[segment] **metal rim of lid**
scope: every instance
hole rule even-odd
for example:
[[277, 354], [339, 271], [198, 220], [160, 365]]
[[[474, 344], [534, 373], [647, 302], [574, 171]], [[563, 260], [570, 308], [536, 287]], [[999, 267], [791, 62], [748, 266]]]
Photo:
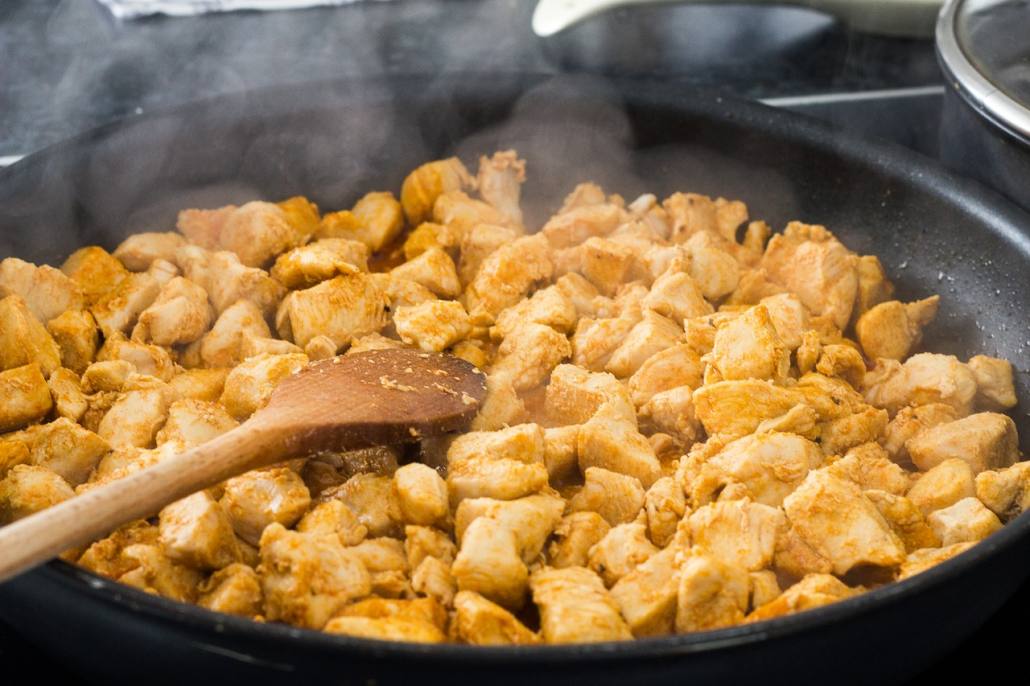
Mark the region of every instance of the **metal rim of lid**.
[[939, 61], [951, 85], [971, 107], [1007, 133], [1025, 143], [1030, 144], [1030, 110], [1008, 95], [979, 71], [970, 60], [959, 43], [956, 30], [956, 18], [964, 0], [949, 0], [942, 9], [936, 25], [936, 44]]

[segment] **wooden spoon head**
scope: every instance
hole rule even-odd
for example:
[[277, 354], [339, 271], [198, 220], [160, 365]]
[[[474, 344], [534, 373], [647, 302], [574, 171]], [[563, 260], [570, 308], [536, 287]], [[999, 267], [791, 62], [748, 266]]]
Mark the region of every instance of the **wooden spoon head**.
[[266, 406], [250, 420], [274, 425], [291, 436], [291, 453], [298, 454], [323, 450], [346, 450], [412, 441], [466, 428], [477, 412], [486, 394], [485, 375], [473, 365], [452, 355], [407, 349], [386, 349], [349, 354], [315, 362], [278, 384]]

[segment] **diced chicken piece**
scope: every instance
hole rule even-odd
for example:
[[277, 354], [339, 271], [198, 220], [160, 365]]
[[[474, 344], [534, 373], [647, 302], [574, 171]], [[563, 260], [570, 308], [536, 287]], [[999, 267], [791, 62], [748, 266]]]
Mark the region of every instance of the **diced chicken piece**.
[[149, 273], [131, 273], [112, 290], [98, 300], [90, 309], [92, 314], [106, 337], [116, 333], [128, 334], [137, 321], [138, 316], [156, 300], [161, 290], [161, 283]]
[[45, 379], [37, 362], [0, 372], [0, 433], [21, 428], [46, 416], [53, 406], [51, 395]]
[[455, 505], [465, 499], [485, 497], [503, 500], [512, 500], [539, 492], [548, 484], [548, 474], [545, 466], [541, 463], [528, 464], [511, 458], [477, 457], [449, 465], [447, 482], [451, 503]]
[[680, 342], [684, 333], [675, 322], [652, 311], [644, 312], [642, 320], [631, 329], [614, 352], [605, 367], [606, 370], [622, 378], [631, 376], [653, 355]]
[[554, 268], [551, 258], [551, 251], [546, 239], [541, 234], [516, 239], [501, 246], [486, 257], [465, 292], [466, 304], [474, 322], [489, 325], [503, 310], [516, 304], [526, 295], [534, 284], [551, 276]]
[[122, 333], [114, 333], [108, 337], [103, 346], [97, 353], [97, 362], [124, 361], [133, 365], [136, 373], [164, 381], [170, 380], [175, 372], [174, 364], [167, 349], [156, 345], [127, 340]]
[[414, 592], [435, 599], [442, 605], [452, 607], [455, 595], [458, 591], [457, 584], [451, 572], [451, 564], [435, 557], [426, 557], [413, 571], [411, 577], [411, 587]]
[[200, 569], [221, 569], [240, 560], [240, 553], [229, 517], [214, 498], [206, 491], [201, 491], [166, 506], [161, 510], [159, 518], [160, 541], [163, 550], [168, 557], [177, 562]]
[[541, 620], [541, 633], [546, 643], [574, 643], [628, 639], [633, 636], [619, 612], [619, 607], [596, 574], [581, 567], [570, 567], [562, 569], [545, 568], [533, 573], [530, 581], [534, 603], [538, 606]]
[[549, 219], [541, 230], [541, 234], [545, 236], [552, 248], [559, 249], [577, 246], [594, 237], [606, 236], [616, 229], [623, 219], [624, 213], [620, 207], [603, 202], [581, 205], [564, 209]]
[[175, 396], [184, 399], [213, 402], [218, 400], [223, 392], [224, 385], [229, 369], [201, 369], [181, 370], [169, 382], [169, 386]]
[[331, 634], [345, 635], [369, 639], [373, 639], [419, 643], [440, 643], [445, 641], [445, 636], [439, 628], [423, 620], [389, 617], [340, 616], [332, 619], [325, 625], [324, 631]]
[[[388, 338], [378, 333], [371, 333], [354, 340], [348, 350], [348, 354], [373, 350], [377, 350], [403, 348], [404, 344], [400, 341], [392, 338]], [[309, 346], [315, 341], [325, 337], [315, 337], [309, 344]]]
[[904, 494], [910, 487], [909, 475], [900, 467], [891, 461], [885, 451], [877, 443], [866, 443], [848, 451], [844, 457], [834, 462], [827, 468], [830, 473], [838, 477], [851, 480], [863, 490], [880, 490], [899, 496]]
[[653, 543], [660, 548], [665, 547], [673, 538], [679, 523], [686, 513], [687, 509], [685, 496], [682, 488], [673, 477], [661, 477], [646, 491], [644, 508], [645, 512], [648, 536]]
[[176, 253], [176, 262], [183, 272], [183, 276], [195, 283], [205, 290], [219, 315], [228, 307], [241, 300], [248, 300], [254, 303], [266, 317], [274, 313], [284, 293], [284, 287], [262, 270], [243, 265], [235, 254], [227, 251], [209, 252], [197, 246], [185, 246]]
[[872, 501], [888, 523], [904, 544], [908, 553], [923, 548], [934, 548], [940, 546], [940, 540], [928, 523], [922, 512], [909, 498], [879, 490], [866, 490], [863, 494]]
[[766, 420], [782, 416], [804, 400], [796, 390], [777, 386], [767, 381], [753, 380], [732, 380], [707, 384], [696, 390], [693, 396], [695, 412], [709, 436], [718, 434], [728, 438], [740, 437], [754, 432], [760, 423]]
[[770, 432], [741, 438], [728, 444], [708, 461], [709, 465], [736, 482], [744, 484], [756, 502], [776, 507], [804, 480], [810, 470], [818, 468], [823, 462], [823, 454], [814, 443], [800, 436], [790, 433]]
[[545, 449], [544, 454], [544, 462], [552, 484], [566, 482], [578, 475], [578, 459], [577, 448], [579, 425], [568, 425], [560, 427], [548, 428], [544, 430]]
[[428, 526], [444, 520], [448, 513], [448, 496], [446, 483], [435, 470], [421, 463], [411, 463], [400, 468], [393, 474], [394, 484], [397, 491], [400, 509], [405, 521], [415, 524]]
[[136, 520], [120, 527], [107, 537], [100, 539], [88, 547], [78, 560], [79, 565], [98, 574], [112, 578], [118, 578], [136, 567], [137, 563], [123, 554], [125, 549], [136, 544], [158, 545], [158, 527], [150, 524], [145, 520]]
[[700, 435], [700, 425], [695, 416], [692, 397], [692, 389], [688, 386], [682, 386], [654, 394], [640, 409], [640, 418], [646, 432], [663, 432], [673, 438], [684, 447], [691, 445]]
[[368, 572], [356, 554], [344, 548], [336, 537], [331, 535], [290, 532], [277, 522], [266, 528], [260, 539], [261, 563], [257, 570], [261, 580], [266, 616], [271, 621], [279, 620], [311, 629], [321, 629], [331, 617], [349, 601], [368, 595], [372, 589]]
[[167, 420], [157, 435], [157, 443], [175, 441], [188, 447], [200, 445], [238, 426], [238, 422], [230, 416], [222, 406], [216, 403], [192, 399], [184, 399], [173, 402], [169, 408]]
[[858, 591], [850, 588], [834, 577], [827, 574], [808, 574], [800, 581], [789, 588], [772, 601], [755, 609], [747, 618], [748, 622], [761, 621], [827, 605], [856, 595]]
[[405, 215], [410, 225], [415, 226], [429, 218], [438, 197], [445, 192], [458, 190], [472, 185], [472, 179], [467, 170], [458, 158], [453, 157], [424, 164], [410, 173], [403, 182], [400, 201]]
[[571, 340], [572, 350], [572, 361], [576, 366], [597, 372], [604, 371], [615, 351], [626, 338], [639, 320], [635, 318], [583, 318], [579, 320]]
[[930, 353], [921, 353], [911, 356], [903, 365], [887, 360], [880, 361], [874, 369], [867, 373], [863, 383], [866, 400], [871, 404], [886, 409], [893, 415], [907, 405], [925, 405], [933, 403], [943, 403], [951, 406], [961, 416], [969, 414], [977, 388], [976, 378], [967, 366], [953, 356]]
[[508, 501], [480, 498], [462, 500], [455, 512], [454, 519], [455, 537], [461, 541], [468, 526], [479, 517], [489, 517], [496, 520], [513, 532], [518, 552], [526, 564], [531, 564], [539, 557], [548, 538], [560, 522], [565, 504], [561, 498], [547, 493], [542, 493]]
[[612, 587], [610, 593], [619, 606], [621, 613], [635, 637], [658, 636], [672, 633], [674, 629], [678, 603], [679, 571], [676, 559], [679, 552], [674, 545], [651, 556], [636, 568], [625, 575]]
[[976, 542], [962, 542], [939, 548], [933, 548], [917, 550], [908, 555], [904, 563], [899, 567], [898, 580], [904, 580], [944, 562], [974, 546]]
[[528, 415], [525, 405], [515, 390], [512, 379], [508, 375], [488, 374], [486, 381], [487, 395], [470, 427], [473, 431], [489, 431], [499, 429], [525, 421]]
[[1006, 467], [1015, 463], [1019, 457], [1017, 432], [1013, 420], [1008, 416], [996, 413], [984, 412], [936, 426], [907, 441], [905, 445], [914, 464], [921, 470], [927, 470], [949, 459], [960, 458], [967, 462], [975, 474], [985, 470]]
[[935, 318], [939, 305], [939, 296], [935, 296], [926, 299], [905, 304], [895, 300], [881, 303], [873, 307], [859, 317], [856, 323], [855, 328], [858, 340], [866, 354], [871, 359], [882, 358], [898, 360], [904, 360], [921, 339], [923, 329]]
[[719, 247], [719, 241], [707, 233], [697, 233], [683, 244], [690, 258], [689, 272], [706, 299], [717, 300], [734, 291], [739, 283], [739, 266], [733, 255]]
[[393, 269], [390, 273], [391, 278], [400, 279], [406, 279], [422, 285], [439, 297], [450, 298], [455, 297], [461, 293], [461, 286], [454, 263], [448, 254], [441, 249], [436, 247], [428, 249], [412, 259]]
[[948, 507], [936, 510], [927, 516], [927, 521], [944, 546], [949, 546], [956, 543], [980, 541], [1002, 528], [1002, 524], [996, 515], [975, 497], [967, 497]]
[[709, 361], [720, 373], [721, 378], [726, 380], [743, 379], [763, 379], [782, 381], [786, 378], [790, 365], [790, 352], [779, 337], [765, 305], [757, 305], [718, 329]]
[[643, 307], [654, 311], [677, 322], [690, 318], [712, 314], [712, 307], [704, 298], [700, 288], [689, 274], [674, 268], [670, 268], [655, 280], [648, 294], [642, 302]]
[[[434, 204], [432, 218], [434, 222], [445, 225], [458, 234], [459, 238], [476, 226], [487, 225], [510, 225], [510, 219], [498, 209], [486, 202], [472, 198], [462, 191], [447, 191], [440, 195]], [[513, 226], [517, 235], [522, 235], [521, 226]]]
[[62, 365], [61, 351], [57, 344], [41, 323], [34, 317], [19, 295], [11, 295], [0, 299], [0, 371], [35, 363], [47, 378], [56, 369]]
[[345, 547], [357, 545], [365, 540], [368, 530], [366, 526], [360, 522], [357, 516], [341, 500], [330, 500], [317, 504], [298, 521], [296, 527], [297, 531], [308, 533], [336, 534]]
[[369, 251], [365, 244], [358, 241], [338, 238], [320, 240], [292, 250], [278, 257], [270, 272], [271, 276], [290, 289], [301, 289], [310, 287], [336, 276], [366, 271]]
[[[308, 349], [313, 352], [322, 353], [321, 359], [334, 356], [336, 349], [336, 345], [332, 340], [324, 336], [313, 338], [304, 349], [287, 341], [269, 337], [257, 337], [249, 335], [244, 335], [240, 343], [240, 355], [244, 360], [260, 354], [281, 355], [306, 353]], [[322, 346], [317, 344], [321, 341], [328, 341], [328, 352], [322, 350]]]
[[475, 431], [460, 435], [451, 444], [447, 452], [448, 464], [453, 467], [459, 463], [477, 458], [490, 459], [511, 459], [530, 464], [543, 462], [544, 448], [544, 431], [539, 425], [530, 423], [519, 425], [496, 431]]
[[[61, 365], [80, 375], [93, 361], [99, 346], [99, 332], [96, 321], [90, 311], [67, 311], [47, 323], [47, 330], [60, 350]], [[0, 351], [4, 346], [0, 342]]]
[[408, 576], [409, 571], [403, 543], [397, 539], [386, 537], [366, 539], [348, 550], [354, 553], [363, 564], [370, 574], [373, 594], [387, 598], [397, 598], [410, 595], [411, 591]]
[[522, 225], [522, 215], [520, 204], [521, 184], [525, 182], [525, 160], [519, 159], [514, 149], [496, 153], [490, 158], [480, 157], [479, 168], [477, 176], [477, 185], [481, 196], [504, 215], [515, 225]]
[[716, 558], [692, 551], [680, 567], [675, 622], [676, 632], [704, 631], [735, 625], [743, 621], [749, 598], [749, 577], [744, 569], [721, 562]]
[[86, 305], [93, 303], [115, 287], [128, 273], [122, 263], [102, 248], [95, 246], [88, 246], [73, 252], [62, 265], [61, 271], [79, 286]]
[[894, 295], [894, 285], [887, 279], [885, 271], [879, 259], [872, 255], [860, 256], [857, 264], [858, 282], [858, 291], [854, 314], [860, 316], [879, 304], [888, 300]]
[[977, 384], [977, 393], [975, 399], [977, 405], [990, 410], [1002, 410], [1014, 407], [1017, 403], [1013, 379], [1013, 367], [1007, 360], [981, 355], [977, 355], [969, 359], [967, 366], [974, 374]]
[[791, 294], [783, 293], [762, 298], [760, 302], [767, 310], [773, 326], [782, 343], [790, 350], [794, 350], [801, 346], [803, 333], [809, 329], [809, 319], [807, 310], [797, 297]]
[[524, 604], [528, 581], [528, 570], [519, 553], [515, 533], [502, 522], [489, 517], [480, 517], [472, 521], [464, 533], [460, 549], [451, 569], [460, 591], [473, 591], [506, 608], [517, 610]]
[[540, 638], [504, 608], [471, 591], [461, 591], [454, 598], [455, 611], [453, 629], [456, 638], [463, 643], [474, 645], [530, 645], [540, 643]]
[[134, 544], [126, 547], [122, 553], [133, 565], [132, 569], [116, 579], [121, 583], [180, 602], [193, 602], [196, 598], [203, 576], [197, 571], [189, 567], [175, 563], [157, 545], [145, 544]]
[[300, 354], [274, 355], [262, 354], [248, 359], [231, 371], [226, 379], [220, 402], [235, 418], [242, 420], [248, 417], [267, 403], [276, 385], [284, 379], [302, 369], [308, 362], [307, 356]]
[[326, 335], [341, 347], [348, 345], [353, 339], [380, 330], [386, 323], [386, 296], [372, 277], [364, 273], [336, 277], [306, 290], [291, 292], [283, 301], [276, 318], [276, 326], [281, 337], [286, 338], [303, 347], [316, 336]]
[[471, 326], [467, 312], [459, 302], [453, 301], [435, 300], [408, 307], [400, 307], [395, 310], [393, 317], [397, 332], [402, 341], [426, 351], [440, 352], [468, 336], [471, 331]]
[[404, 544], [409, 568], [416, 569], [426, 558], [438, 558], [448, 564], [452, 563], [457, 552], [456, 546], [448, 534], [438, 529], [420, 526], [409, 525], [404, 528], [405, 539]]
[[647, 538], [647, 526], [639, 521], [616, 525], [608, 531], [603, 538], [589, 549], [587, 567], [598, 574], [608, 588], [660, 550]]
[[160, 233], [156, 232], [145, 232], [131, 235], [120, 244], [113, 254], [126, 268], [134, 272], [142, 272], [147, 270], [155, 260], [174, 262], [178, 250], [188, 243], [181, 234], [173, 232]]
[[860, 387], [866, 371], [866, 365], [861, 353], [854, 347], [844, 344], [830, 344], [821, 347], [821, 351], [815, 367], [817, 372], [829, 377], [836, 377], [842, 379], [855, 388]]
[[976, 497], [1001, 518], [1011, 519], [1030, 508], [1030, 461], [1022, 461], [999, 471], [984, 471], [977, 475], [975, 481]]
[[526, 323], [534, 323], [548, 326], [561, 333], [568, 333], [573, 327], [577, 320], [576, 308], [572, 300], [567, 297], [554, 285], [537, 291], [532, 297], [504, 310], [498, 315], [496, 325], [490, 328], [491, 337], [495, 340], [502, 340]]
[[0, 261], [0, 298], [6, 298], [12, 295], [19, 296], [39, 322], [44, 324], [67, 310], [80, 310], [84, 308], [85, 303], [81, 289], [75, 282], [59, 270], [46, 265], [37, 266], [14, 257], [9, 257]]
[[[235, 253], [243, 265], [250, 267], [262, 267], [281, 253], [294, 246], [298, 239], [283, 209], [274, 204], [261, 201], [252, 201], [234, 209], [225, 216], [217, 235], [217, 242], [215, 247]], [[182, 223], [180, 214], [180, 224], [178, 228], [189, 238], [193, 240]], [[205, 247], [212, 247], [201, 243]]]
[[258, 544], [266, 527], [273, 523], [292, 527], [307, 510], [311, 502], [309, 493], [300, 476], [286, 467], [250, 471], [225, 481], [224, 492], [219, 502], [228, 514], [237, 535], [248, 543]]
[[377, 537], [395, 535], [400, 531], [403, 520], [398, 499], [391, 477], [373, 473], [358, 473], [349, 478], [343, 485], [322, 493], [320, 499], [324, 501], [339, 500], [356, 514], [360, 523], [366, 527], [369, 535]]
[[316, 204], [301, 196], [294, 196], [275, 203], [284, 213], [294, 235], [293, 244], [301, 245], [307, 242], [316, 231], [320, 222], [319, 210]]
[[586, 567], [590, 549], [607, 535], [610, 529], [608, 522], [596, 512], [587, 510], [566, 515], [554, 530], [554, 537], [548, 548], [547, 555], [548, 564], [553, 568]]
[[591, 511], [597, 512], [612, 526], [631, 521], [637, 517], [645, 502], [645, 492], [638, 479], [597, 467], [590, 467], [584, 472], [585, 482], [581, 490], [570, 499], [568, 504], [570, 512]]
[[216, 572], [198, 587], [200, 594], [197, 601], [200, 606], [218, 612], [246, 617], [254, 617], [262, 613], [263, 599], [259, 577], [252, 567], [239, 563], [233, 563]]
[[770, 570], [764, 570], [749, 573], [749, 607], [753, 609], [766, 604], [776, 599], [781, 593], [776, 573]]
[[529, 390], [543, 386], [554, 368], [573, 353], [567, 338], [550, 327], [540, 324], [526, 323], [513, 330], [498, 348], [498, 355], [491, 371], [492, 375], [509, 376], [516, 391]]
[[372, 597], [344, 607], [336, 618], [326, 627], [326, 631], [331, 631], [331, 626], [337, 619], [362, 618], [391, 621], [393, 626], [400, 626], [396, 623], [410, 623], [420, 625], [419, 633], [430, 634], [429, 627], [436, 630], [435, 641], [442, 641], [447, 615], [445, 608], [433, 598], [391, 599]]
[[783, 507], [794, 529], [818, 554], [832, 561], [834, 573], [843, 575], [855, 566], [864, 564], [883, 567], [895, 566], [903, 561], [905, 554], [903, 544], [871, 501], [862, 494], [858, 486], [851, 482], [837, 477], [825, 470], [817, 470], [809, 473], [804, 482], [791, 494], [784, 499]]
[[137, 341], [152, 342], [158, 345], [169, 346], [189, 343], [201, 337], [207, 330], [213, 320], [213, 313], [205, 291], [195, 284], [181, 277], [176, 277], [167, 283], [161, 290], [155, 301], [139, 315], [138, 322], [132, 331], [132, 338]]
[[120, 392], [138, 372], [132, 363], [121, 359], [94, 362], [86, 370], [82, 376], [81, 383], [83, 390], [88, 394], [96, 394], [106, 392]]
[[68, 419], [63, 417], [51, 422], [35, 426], [22, 433], [23, 437], [30, 451], [32, 464], [46, 468], [58, 474], [73, 487], [85, 482], [91, 471], [101, 458], [110, 451], [110, 446], [103, 438]]
[[721, 501], [702, 507], [690, 515], [691, 538], [695, 549], [721, 562], [751, 571], [757, 571], [767, 567], [772, 563], [777, 539], [786, 528], [786, 521], [780, 509], [746, 500]]
[[635, 422], [635, 411], [625, 386], [609, 373], [590, 372], [572, 364], [564, 364], [556, 367], [552, 373], [545, 394], [545, 405], [548, 416], [563, 423], [581, 424], [589, 420], [606, 404], [628, 419]]
[[75, 493], [70, 485], [56, 473], [44, 467], [20, 464], [14, 466], [0, 482], [0, 525], [7, 524], [48, 508], [70, 498], [74, 497]]
[[661, 467], [650, 444], [633, 423], [626, 421], [613, 421], [610, 417], [598, 416], [580, 426], [577, 441], [577, 453], [580, 470], [584, 472], [589, 468], [597, 467], [634, 477], [646, 488], [651, 486], [661, 475]]
[[958, 416], [955, 410], [949, 405], [938, 403], [902, 408], [888, 424], [884, 434], [883, 446], [895, 462], [907, 464], [911, 461], [905, 445], [907, 441], [936, 426], [956, 420]]
[[604, 295], [614, 296], [622, 285], [631, 281], [642, 272], [642, 265], [634, 251], [629, 247], [617, 241], [598, 237], [591, 237], [579, 246], [557, 251], [555, 257], [556, 273], [579, 272]]
[[458, 270], [460, 278], [463, 284], [471, 283], [478, 273], [481, 266], [488, 256], [503, 246], [514, 241], [520, 237], [519, 232], [513, 228], [494, 224], [476, 224], [467, 229], [460, 238], [460, 258], [458, 264]]
[[430, 222], [424, 222], [409, 233], [406, 238], [403, 247], [405, 260], [411, 260], [430, 248], [439, 248], [449, 252], [460, 246], [462, 238], [462, 233], [452, 226]]
[[155, 279], [162, 288], [173, 279], [181, 275], [181, 272], [176, 264], [163, 260], [155, 260], [146, 271], [147, 274]]
[[234, 205], [227, 205], [212, 209], [186, 209], [179, 212], [177, 217], [176, 228], [189, 242], [207, 249], [217, 249], [221, 242], [221, 233], [227, 219], [238, 207]]
[[80, 380], [77, 374], [62, 367], [53, 372], [47, 382], [53, 399], [55, 412], [58, 417], [66, 418], [77, 423], [85, 414], [89, 406], [88, 400], [82, 391]]
[[371, 192], [360, 198], [351, 210], [325, 214], [315, 234], [321, 238], [342, 238], [360, 241], [366, 245], [370, 251], [378, 251], [394, 240], [400, 234], [404, 224], [401, 205], [390, 192]]
[[222, 368], [235, 366], [245, 359], [242, 348], [245, 338], [267, 338], [272, 335], [259, 307], [249, 300], [240, 300], [222, 311], [211, 330], [206, 333], [195, 346], [200, 363], [209, 368]]
[[686, 386], [695, 389], [702, 385], [704, 364], [695, 350], [687, 344], [677, 344], [656, 353], [647, 359], [629, 379], [628, 386], [633, 402], [637, 407], [641, 407], [657, 393], [679, 387]]

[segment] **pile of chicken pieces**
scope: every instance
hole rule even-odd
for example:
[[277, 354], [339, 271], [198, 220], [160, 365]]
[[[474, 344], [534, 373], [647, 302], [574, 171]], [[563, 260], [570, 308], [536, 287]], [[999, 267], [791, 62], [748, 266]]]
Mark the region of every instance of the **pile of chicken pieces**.
[[459, 355], [487, 372], [488, 395], [469, 433], [412, 446], [316, 455], [249, 472], [174, 503], [64, 558], [124, 584], [224, 613], [340, 634], [394, 640], [500, 645], [602, 641], [714, 629], [819, 607], [918, 573], [966, 550], [1030, 506], [1030, 462], [1021, 462], [1015, 425], [1003, 411], [1016, 405], [1011, 364], [1001, 359], [918, 352], [922, 330], [937, 314], [938, 297], [899, 303], [877, 257], [853, 254], [824, 227], [793, 222], [776, 235], [742, 203], [687, 193], [625, 200], [581, 183], [542, 227], [526, 227], [519, 202], [526, 163], [508, 150], [481, 159], [474, 177], [456, 157], [424, 164], [406, 177], [398, 200], [389, 192], [368, 193], [350, 209], [323, 214], [305, 198], [182, 211], [175, 232], [133, 234], [113, 251], [83, 247], [56, 269], [9, 257], [0, 264], [0, 523], [9, 523], [221, 435], [263, 406], [276, 383], [312, 361], [350, 352], [407, 346]]

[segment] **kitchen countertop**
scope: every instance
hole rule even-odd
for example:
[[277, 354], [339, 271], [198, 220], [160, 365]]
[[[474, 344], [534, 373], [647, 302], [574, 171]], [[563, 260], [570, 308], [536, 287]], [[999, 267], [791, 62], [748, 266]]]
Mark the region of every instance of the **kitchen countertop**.
[[[847, 130], [891, 140], [935, 156], [942, 80], [929, 41], [878, 38], [849, 34], [826, 16], [806, 10], [764, 7], [673, 7], [621, 10], [544, 41], [531, 35], [528, 28], [533, 3], [516, 0], [398, 0], [278, 13], [243, 12], [194, 18], [152, 18], [121, 23], [90, 0], [5, 0], [0, 6], [0, 160], [25, 155], [81, 131], [130, 115], [219, 94], [276, 84], [364, 75], [466, 71], [536, 73], [586, 72], [613, 75], [661, 76], [670, 83], [703, 86], [768, 102], [830, 120]], [[934, 684], [975, 674], [982, 679], [986, 664], [998, 675], [1022, 669], [1021, 635], [1009, 629], [1022, 623], [1030, 606], [1029, 584], [988, 625], [912, 684]], [[34, 677], [75, 684], [75, 677], [0, 622], [0, 662], [9, 675], [31, 668]]]

